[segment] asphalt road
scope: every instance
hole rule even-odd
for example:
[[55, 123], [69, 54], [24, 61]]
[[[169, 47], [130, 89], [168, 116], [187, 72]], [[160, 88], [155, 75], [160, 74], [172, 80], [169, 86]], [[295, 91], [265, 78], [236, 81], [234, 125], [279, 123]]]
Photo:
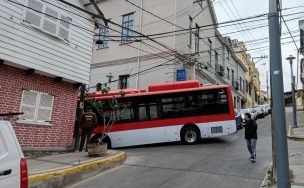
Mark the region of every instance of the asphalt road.
[[248, 160], [249, 156], [244, 138], [244, 129], [240, 130], [234, 134], [220, 138], [204, 140], [199, 144], [189, 146], [178, 143], [168, 144], [161, 144], [149, 146], [128, 148], [122, 149], [127, 152], [127, 158], [124, 164], [73, 186], [73, 188], [174, 188], [208, 188], [212, 187], [217, 188], [252, 188], [259, 187], [265, 175], [265, 171], [271, 160], [270, 115], [258, 122], [257, 163], [252, 163]]

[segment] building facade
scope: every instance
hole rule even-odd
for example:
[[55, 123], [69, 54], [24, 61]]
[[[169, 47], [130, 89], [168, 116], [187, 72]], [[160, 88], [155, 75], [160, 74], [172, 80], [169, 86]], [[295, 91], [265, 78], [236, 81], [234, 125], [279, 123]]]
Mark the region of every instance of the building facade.
[[[90, 21], [90, 16], [80, 12], [69, 6], [52, 0], [48, 1], [34, 0], [18, 0], [13, 2], [2, 0], [0, 4], [0, 109], [1, 114], [16, 112], [24, 112], [18, 117], [4, 117], [4, 119], [11, 121], [19, 141], [23, 150], [64, 150], [70, 148], [72, 144], [78, 93], [78, 87], [82, 84], [89, 84], [89, 78], [94, 30], [94, 21]], [[79, 1], [69, 1], [75, 5], [84, 8], [83, 3]]]
[[235, 53], [238, 58], [245, 66], [248, 71], [246, 72], [245, 77], [245, 87], [244, 85], [246, 92], [246, 108], [251, 108], [259, 104], [260, 104], [261, 100], [260, 85], [259, 72], [254, 63], [252, 59], [250, 54], [247, 51], [245, 44], [241, 41], [236, 40], [238, 39], [234, 39], [232, 43], [233, 43], [233, 48]]
[[[112, 21], [121, 24], [124, 28], [110, 24], [96, 29], [96, 40], [104, 41], [93, 48], [93, 55], [91, 69], [90, 87], [93, 91], [98, 83], [107, 83], [112, 89], [135, 88], [144, 88], [153, 83], [195, 79], [200, 81], [203, 85], [210, 84], [227, 84], [232, 85], [235, 105], [235, 109], [245, 107], [246, 102], [245, 81], [245, 74], [247, 69], [243, 63], [238, 59], [234, 53], [230, 39], [222, 37], [217, 30], [217, 21], [212, 2], [211, 1], [157, 0], [152, 1], [146, 0], [135, 0], [131, 3], [123, 0], [113, 0], [109, 1], [100, 1], [98, 5], [104, 15]], [[143, 32], [148, 38], [138, 34]], [[115, 11], [112, 11], [112, 7], [116, 7]]]

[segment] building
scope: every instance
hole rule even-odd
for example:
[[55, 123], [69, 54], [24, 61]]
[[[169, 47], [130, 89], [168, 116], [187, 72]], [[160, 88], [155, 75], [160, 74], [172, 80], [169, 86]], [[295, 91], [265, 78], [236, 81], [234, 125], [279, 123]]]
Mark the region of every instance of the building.
[[261, 90], [260, 91], [260, 104], [269, 104], [270, 102], [268, 98], [269, 96], [267, 98], [267, 91]]
[[[102, 84], [107, 83], [112, 89], [135, 88], [144, 88], [153, 83], [197, 79], [203, 84], [228, 84], [232, 86], [233, 90], [234, 100], [236, 108], [244, 107], [246, 103], [245, 84], [245, 73], [247, 70], [243, 63], [238, 60], [234, 53], [229, 37], [222, 37], [217, 30], [217, 21], [212, 2], [209, 0], [204, 1], [164, 0], [137, 0], [130, 2], [122, 0], [113, 0], [109, 1], [98, 1], [97, 4], [105, 16], [114, 22], [123, 25], [124, 29], [110, 23], [106, 26], [101, 27], [96, 30], [96, 40], [102, 40], [104, 43], [96, 45], [93, 51], [91, 70], [90, 87], [93, 91], [98, 83]], [[139, 34], [144, 33], [149, 39]], [[111, 10], [115, 6], [115, 11]]]
[[248, 108], [254, 107], [260, 103], [260, 85], [259, 72], [254, 63], [252, 60], [251, 56], [247, 51], [247, 49], [244, 43], [244, 42], [234, 39], [233, 41], [232, 39], [233, 47], [234, 51], [239, 60], [243, 63], [248, 71], [246, 72], [245, 77], [246, 98], [246, 103], [245, 107]]
[[[9, 118], [12, 122], [17, 136], [23, 150], [64, 150], [68, 148], [72, 145], [73, 132], [74, 128], [78, 93], [78, 89], [81, 84], [89, 84], [89, 79], [90, 67], [92, 52], [92, 46], [94, 30], [94, 24], [89, 16], [57, 1], [23, 0], [15, 1], [0, 1], [0, 108], [0, 113], [23, 112], [24, 114], [19, 117]], [[71, 1], [75, 6], [84, 7], [80, 1]]]

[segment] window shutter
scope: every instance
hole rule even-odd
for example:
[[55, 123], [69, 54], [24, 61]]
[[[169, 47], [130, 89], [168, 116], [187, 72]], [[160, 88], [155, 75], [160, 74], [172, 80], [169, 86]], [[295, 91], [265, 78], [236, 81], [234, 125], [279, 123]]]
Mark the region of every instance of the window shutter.
[[[51, 8], [52, 7], [46, 6], [45, 11], [45, 13], [42, 26], [42, 30], [43, 30], [48, 33], [56, 36], [57, 34], [57, 24], [58, 14], [59, 14], [56, 10]], [[51, 16], [48, 16], [49, 15]]]
[[61, 20], [59, 22], [59, 31], [58, 36], [64, 40], [69, 41], [70, 29], [71, 18], [70, 18], [65, 15], [61, 14]]
[[37, 121], [40, 122], [49, 122], [51, 121], [52, 109], [54, 97], [50, 95], [42, 93], [41, 92], [40, 99], [38, 108]]
[[19, 117], [23, 120], [30, 121], [34, 121], [35, 115], [35, 111], [36, 103], [38, 95], [38, 93], [30, 91], [24, 90], [23, 92], [21, 104], [21, 112], [25, 113]]
[[[41, 1], [37, 0], [28, 0], [28, 7], [32, 9], [25, 8], [25, 16], [24, 20], [32, 25], [37, 27], [40, 28], [41, 24], [42, 16], [40, 12], [44, 12], [43, 11], [43, 3]], [[36, 11], [40, 11], [38, 12], [36, 12]], [[37, 10], [35, 11], [33, 10]]]

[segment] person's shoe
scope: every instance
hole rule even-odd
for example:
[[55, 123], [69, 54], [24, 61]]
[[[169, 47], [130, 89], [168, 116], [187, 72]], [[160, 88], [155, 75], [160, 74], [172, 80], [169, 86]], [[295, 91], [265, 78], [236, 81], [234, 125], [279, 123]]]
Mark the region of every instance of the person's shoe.
[[255, 163], [256, 162], [256, 158], [254, 156], [251, 160], [252, 163]]

